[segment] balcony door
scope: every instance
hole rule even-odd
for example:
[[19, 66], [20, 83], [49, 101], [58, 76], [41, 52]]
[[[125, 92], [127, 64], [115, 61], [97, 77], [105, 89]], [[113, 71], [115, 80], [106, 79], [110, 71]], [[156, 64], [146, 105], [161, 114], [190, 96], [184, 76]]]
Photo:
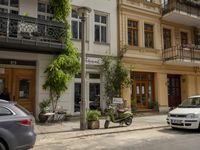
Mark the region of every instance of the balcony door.
[[183, 46], [188, 44], [188, 33], [186, 32], [181, 32], [181, 45], [183, 45]]
[[169, 29], [164, 28], [163, 31], [163, 37], [164, 45], [164, 49], [167, 49], [172, 47], [171, 40], [171, 30]]

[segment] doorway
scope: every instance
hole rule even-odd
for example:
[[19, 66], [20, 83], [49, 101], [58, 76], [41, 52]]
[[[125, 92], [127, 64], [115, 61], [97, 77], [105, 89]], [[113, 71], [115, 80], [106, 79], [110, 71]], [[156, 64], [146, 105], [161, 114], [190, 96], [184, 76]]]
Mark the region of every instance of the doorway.
[[5, 70], [4, 68], [4, 73], [0, 74], [0, 91], [1, 93], [3, 89], [7, 88], [9, 93], [10, 98], [12, 101], [16, 101], [17, 103], [25, 108], [29, 111], [34, 114], [35, 112], [35, 69], [20, 69], [10, 68], [6, 68]]
[[149, 107], [149, 103], [150, 103], [154, 101], [154, 75], [153, 73], [141, 72], [132, 72], [131, 74], [131, 78], [133, 81], [131, 97], [132, 101], [134, 101], [136, 106], [136, 110], [143, 109], [148, 109]]
[[147, 91], [148, 85], [147, 81], [137, 81], [135, 82], [136, 96], [136, 103], [137, 107], [142, 108], [147, 108], [148, 106], [148, 95]]
[[181, 102], [181, 90], [180, 79], [180, 75], [169, 75], [167, 76], [168, 80], [168, 103], [169, 107], [177, 107]]

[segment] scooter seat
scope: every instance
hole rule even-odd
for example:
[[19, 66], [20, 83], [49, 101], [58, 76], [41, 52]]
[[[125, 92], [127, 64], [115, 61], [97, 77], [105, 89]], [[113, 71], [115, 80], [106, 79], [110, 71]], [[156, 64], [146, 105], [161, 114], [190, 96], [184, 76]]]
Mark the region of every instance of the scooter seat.
[[127, 111], [128, 110], [123, 109], [120, 109], [116, 110], [120, 113], [123, 113]]

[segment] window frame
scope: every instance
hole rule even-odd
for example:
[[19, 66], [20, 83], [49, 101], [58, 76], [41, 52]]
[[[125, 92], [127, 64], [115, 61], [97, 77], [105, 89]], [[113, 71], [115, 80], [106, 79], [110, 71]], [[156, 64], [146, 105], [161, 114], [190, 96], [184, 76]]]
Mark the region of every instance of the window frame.
[[[154, 48], [154, 24], [146, 23], [144, 23], [144, 44], [145, 48]], [[148, 43], [146, 46], [146, 32], [148, 34], [152, 34], [152, 46], [150, 46], [149, 40], [147, 41]], [[152, 26], [152, 30], [147, 30], [145, 29], [145, 25], [149, 25]]]
[[[166, 49], [167, 49], [172, 47], [172, 30], [168, 28], [163, 28], [163, 48]], [[165, 41], [165, 40], [166, 37], [170, 39], [167, 39], [167, 42], [171, 41], [170, 42], [169, 46], [166, 46]], [[169, 37], [166, 36], [165, 31], [166, 31], [168, 32], [168, 30], [170, 34]]]
[[[37, 7], [37, 18], [41, 19], [43, 18], [38, 17], [40, 16], [44, 16], [45, 18], [43, 19], [47, 20], [52, 20], [53, 16], [53, 14], [49, 13], [48, 12], [48, 6], [50, 6], [50, 5], [49, 1], [46, 1], [38, 0]], [[43, 12], [39, 11], [39, 3], [41, 3], [45, 5], [45, 12]], [[49, 16], [50, 19], [48, 19]]]
[[[138, 26], [139, 22], [135, 20], [129, 19], [127, 21], [127, 30], [128, 28], [127, 34], [128, 36], [129, 30], [130, 28], [131, 32], [131, 38], [132, 36], [131, 44], [129, 44], [129, 35], [128, 38], [128, 44], [129, 46], [139, 46], [139, 30]], [[137, 23], [137, 26], [136, 24], [137, 27], [129, 27], [128, 22], [129, 24], [129, 21]], [[137, 44], [135, 45], [134, 42], [135, 41], [134, 36], [134, 34], [135, 30], [137, 34], [137, 38], [136, 41], [137, 39]]]
[[[184, 31], [180, 31], [180, 38], [181, 42], [180, 40], [182, 46], [183, 45], [187, 45], [189, 42], [188, 34], [189, 36], [188, 32]], [[186, 36], [186, 38], [185, 39], [181, 38], [184, 37], [181, 35], [185, 34]], [[187, 43], [183, 43], [184, 39], [186, 42]]]
[[[94, 15], [94, 42], [103, 43], [108, 43], [108, 14], [104, 13], [95, 12]], [[105, 27], [106, 28], [105, 33], [106, 34], [105, 37], [105, 41], [102, 40], [102, 27]], [[95, 29], [97, 25], [99, 28], [99, 40], [96, 40], [96, 30]], [[100, 18], [99, 22], [97, 22], [95, 21], [95, 17], [96, 15], [100, 16]], [[102, 17], [106, 17], [106, 23], [102, 23]]]
[[[72, 12], [71, 13], [71, 26], [72, 38], [73, 39], [77, 40], [81, 40], [82, 39], [81, 30], [82, 29], [81, 25], [82, 21], [81, 22], [81, 17], [77, 14], [77, 18], [76, 18], [72, 16]], [[77, 38], [74, 38], [73, 30], [72, 29], [73, 29], [73, 25], [72, 22], [77, 22]], [[76, 8], [73, 8], [72, 10], [73, 12], [73, 10], [76, 11], [76, 14], [77, 12]]]
[[18, 7], [15, 7], [11, 6], [11, 0], [8, 0], [8, 5], [4, 5], [0, 4], [0, 9], [4, 9], [8, 11], [3, 13], [12, 13], [10, 12], [14, 11], [18, 12], [17, 14], [19, 14], [19, 6], [19, 0], [18, 1]]

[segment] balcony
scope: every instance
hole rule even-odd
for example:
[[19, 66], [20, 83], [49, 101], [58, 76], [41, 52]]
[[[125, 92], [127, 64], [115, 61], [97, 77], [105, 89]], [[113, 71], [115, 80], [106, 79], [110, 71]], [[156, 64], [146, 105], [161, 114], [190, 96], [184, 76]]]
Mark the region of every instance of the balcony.
[[187, 0], [169, 0], [169, 1], [163, 4], [162, 7], [162, 16], [163, 14], [162, 20], [168, 21], [180, 24], [183, 24], [189, 26], [196, 26], [196, 27], [200, 25], [200, 3], [198, 2], [194, 2]]
[[200, 64], [200, 45], [196, 45], [192, 44], [191, 45], [187, 44], [189, 45], [180, 45], [174, 46], [170, 48], [163, 50], [162, 57], [163, 55], [163, 61], [167, 63], [178, 64], [192, 66], [195, 64]]
[[30, 17], [17, 15], [13, 14], [4, 13], [0, 13], [0, 50], [4, 50], [29, 52], [38, 53], [54, 53], [52, 54], [59, 53], [62, 49], [66, 48], [64, 43], [65, 39], [65, 26], [63, 23], [59, 22], [44, 20], [34, 18]]

